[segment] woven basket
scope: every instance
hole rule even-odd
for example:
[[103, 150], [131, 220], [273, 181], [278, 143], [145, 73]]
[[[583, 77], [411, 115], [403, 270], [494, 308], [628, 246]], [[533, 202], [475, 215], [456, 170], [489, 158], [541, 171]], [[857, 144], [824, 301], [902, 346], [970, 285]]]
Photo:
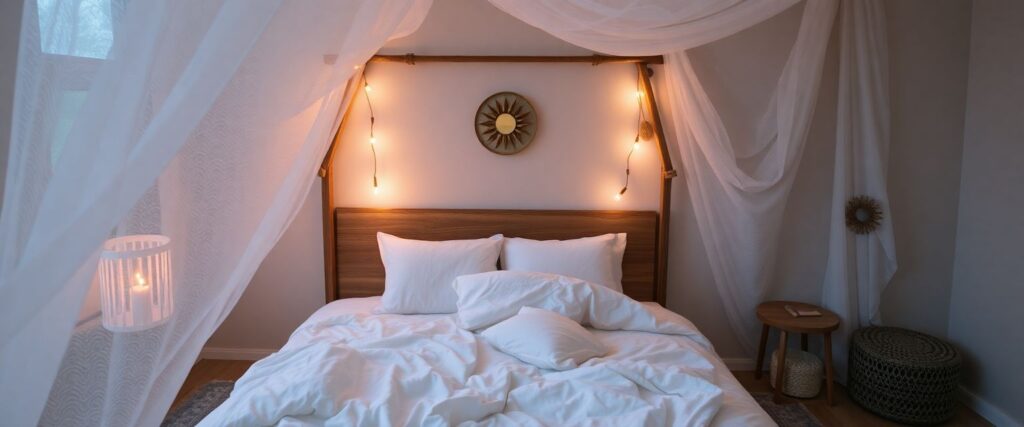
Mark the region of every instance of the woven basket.
[[955, 401], [960, 372], [961, 356], [954, 347], [936, 338], [906, 329], [890, 327], [868, 327], [856, 331], [851, 337], [847, 389], [852, 400], [874, 413], [888, 419], [907, 424], [937, 424], [948, 420], [954, 415]]
[[[787, 349], [786, 361], [782, 393], [789, 396], [800, 398], [808, 398], [815, 397], [821, 390], [823, 365], [820, 359], [810, 353], [791, 349]], [[773, 387], [776, 383], [776, 371], [778, 364], [778, 351], [772, 353], [770, 371], [770, 380]]]

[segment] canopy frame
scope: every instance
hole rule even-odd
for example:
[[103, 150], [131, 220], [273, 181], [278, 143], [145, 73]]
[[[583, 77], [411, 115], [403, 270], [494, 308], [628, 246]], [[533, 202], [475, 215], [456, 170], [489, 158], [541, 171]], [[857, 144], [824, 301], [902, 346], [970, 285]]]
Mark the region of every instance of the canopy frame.
[[[374, 55], [363, 68], [374, 62], [400, 62], [412, 65], [425, 62], [474, 63], [589, 63], [595, 66], [608, 63], [634, 63], [641, 80], [642, 99], [651, 115], [662, 166], [662, 175], [660, 189], [660, 202], [658, 212], [655, 300], [662, 306], [666, 304], [668, 245], [671, 204], [671, 183], [678, 173], [673, 166], [656, 98], [650, 78], [654, 71], [648, 65], [663, 63], [663, 56], [638, 56], [632, 57], [600, 55], [555, 56], [424, 56], [411, 54], [401, 55]], [[318, 174], [322, 179], [321, 191], [324, 251], [325, 293], [327, 303], [337, 299], [336, 292], [337, 277], [335, 220], [333, 197], [333, 166], [336, 149], [351, 115], [353, 100], [344, 111], [338, 128], [321, 164]]]

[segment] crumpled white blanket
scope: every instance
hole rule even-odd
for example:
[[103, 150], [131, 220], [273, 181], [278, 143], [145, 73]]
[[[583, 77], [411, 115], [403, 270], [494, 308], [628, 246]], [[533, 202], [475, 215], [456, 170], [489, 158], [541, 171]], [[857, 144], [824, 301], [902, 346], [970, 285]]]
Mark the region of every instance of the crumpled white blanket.
[[[569, 371], [549, 371], [514, 362], [482, 364], [482, 355], [491, 350], [485, 342], [460, 326], [455, 316], [432, 316], [349, 313], [319, 318], [315, 316], [296, 331], [281, 351], [255, 363], [236, 385], [231, 397], [201, 422], [199, 426], [312, 425], [343, 426], [434, 426], [517, 425], [540, 426], [588, 425], [599, 426], [707, 426], [722, 404], [723, 392], [713, 382], [713, 364], [692, 345], [681, 345], [679, 340], [666, 340], [663, 344], [610, 354], [589, 360], [580, 367]], [[636, 330], [653, 333], [671, 331], [678, 335], [700, 336], [690, 323], [637, 303], [604, 301], [636, 311], [633, 321], [625, 310], [616, 310], [613, 318], [584, 309], [587, 320], [607, 326], [624, 321]], [[629, 297], [601, 292], [603, 300]], [[562, 307], [568, 311], [579, 312], [580, 307]]]

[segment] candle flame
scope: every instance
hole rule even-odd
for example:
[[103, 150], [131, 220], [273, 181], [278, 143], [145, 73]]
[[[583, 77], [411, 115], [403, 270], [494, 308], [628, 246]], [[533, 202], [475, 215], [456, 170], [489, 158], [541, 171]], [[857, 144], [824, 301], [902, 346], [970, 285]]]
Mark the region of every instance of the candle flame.
[[136, 272], [134, 277], [136, 282], [136, 286], [143, 287], [147, 285], [147, 282], [141, 272]]

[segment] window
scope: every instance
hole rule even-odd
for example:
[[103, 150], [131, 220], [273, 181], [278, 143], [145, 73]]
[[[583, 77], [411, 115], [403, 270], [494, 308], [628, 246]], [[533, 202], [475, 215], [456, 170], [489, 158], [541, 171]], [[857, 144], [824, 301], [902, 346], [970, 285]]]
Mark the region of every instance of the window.
[[42, 53], [100, 59], [105, 59], [113, 41], [113, 29], [114, 17], [111, 0], [79, 0], [75, 1], [57, 0], [37, 0], [37, 7], [40, 32], [40, 46]]
[[51, 166], [55, 167], [66, 143], [72, 127], [84, 104], [94, 76], [100, 65], [108, 56], [114, 39], [116, 28], [128, 0], [36, 0], [25, 4], [28, 8], [34, 5], [38, 34], [38, 50], [33, 53], [46, 63], [45, 67], [53, 77], [49, 95], [37, 100], [44, 111], [50, 111], [53, 115], [50, 122], [54, 126], [38, 136], [49, 141]]

